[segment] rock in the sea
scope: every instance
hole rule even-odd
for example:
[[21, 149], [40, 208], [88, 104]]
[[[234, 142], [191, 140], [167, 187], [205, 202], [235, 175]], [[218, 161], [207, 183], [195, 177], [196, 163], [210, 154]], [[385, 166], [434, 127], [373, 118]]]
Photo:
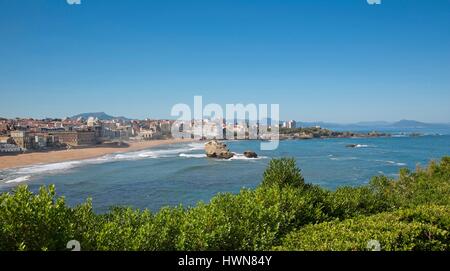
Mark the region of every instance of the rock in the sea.
[[350, 144], [345, 146], [348, 148], [355, 148], [359, 145], [355, 144]]
[[234, 155], [227, 147], [227, 145], [216, 140], [208, 141], [205, 145], [205, 150], [207, 157], [213, 158], [224, 159], [229, 159], [233, 157]]
[[258, 156], [255, 152], [251, 151], [246, 151], [243, 153], [245, 157], [250, 158], [257, 158]]

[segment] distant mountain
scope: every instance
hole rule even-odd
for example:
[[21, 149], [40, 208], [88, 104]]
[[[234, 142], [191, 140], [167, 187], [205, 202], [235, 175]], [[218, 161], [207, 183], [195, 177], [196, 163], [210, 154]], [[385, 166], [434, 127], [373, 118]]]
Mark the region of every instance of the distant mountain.
[[355, 125], [362, 126], [388, 126], [392, 123], [390, 123], [386, 121], [368, 121], [366, 122], [359, 122], [355, 123]]
[[305, 122], [297, 121], [297, 127], [309, 127], [318, 126], [326, 128], [331, 128], [347, 126], [346, 124], [329, 123], [320, 121], [318, 122]]
[[380, 131], [387, 130], [424, 130], [441, 129], [450, 130], [450, 124], [428, 123], [421, 122], [413, 120], [401, 120], [396, 122], [377, 121], [367, 122], [360, 122], [352, 124], [344, 124], [321, 122], [297, 122], [297, 127], [301, 127], [322, 126], [320, 127], [336, 130], [363, 131], [366, 130], [376, 130]]
[[100, 120], [111, 120], [115, 119], [126, 120], [131, 120], [127, 118], [120, 116], [121, 117], [116, 117], [109, 115], [104, 112], [93, 112], [91, 113], [83, 113], [70, 117], [72, 119], [76, 119], [80, 118], [87, 119], [90, 117], [92, 117], [96, 118]]
[[426, 128], [432, 126], [447, 126], [444, 124], [435, 124], [425, 123], [417, 121], [411, 120], [401, 120], [392, 124], [393, 127], [406, 128]]

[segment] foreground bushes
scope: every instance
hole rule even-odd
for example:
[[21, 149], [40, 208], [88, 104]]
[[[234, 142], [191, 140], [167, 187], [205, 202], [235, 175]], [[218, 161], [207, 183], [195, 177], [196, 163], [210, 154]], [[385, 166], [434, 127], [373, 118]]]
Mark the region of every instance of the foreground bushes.
[[238, 195], [223, 194], [216, 197], [209, 204], [201, 204], [195, 208], [188, 210], [183, 224], [177, 249], [186, 250], [263, 250], [268, 249], [276, 243], [291, 230], [316, 221], [324, 221], [326, 217], [318, 207], [314, 205], [308, 196], [303, 195], [301, 191], [292, 187], [281, 188], [276, 186], [260, 187], [254, 191], [244, 190]]
[[293, 159], [272, 160], [266, 171], [261, 185], [254, 190], [243, 190], [237, 194], [219, 194], [207, 204], [200, 203], [194, 208], [164, 208], [156, 213], [125, 208], [115, 208], [106, 214], [95, 214], [90, 201], [74, 208], [67, 207], [63, 198], [56, 198], [53, 186], [42, 188], [38, 194], [33, 194], [23, 185], [11, 192], [0, 195], [0, 250], [64, 250], [69, 240], [79, 240], [83, 250], [298, 250], [365, 250], [370, 239], [379, 240], [383, 250], [449, 250], [450, 204], [450, 157], [445, 157], [438, 163], [431, 163], [427, 169], [418, 169], [413, 173], [402, 169], [399, 180], [391, 180], [385, 177], [375, 177], [368, 186], [355, 188], [343, 187], [333, 192], [305, 183], [303, 178]]
[[24, 185], [17, 189], [13, 195], [4, 194], [0, 196], [0, 249], [3, 250], [51, 250], [64, 248], [67, 242], [67, 238], [73, 231], [72, 219], [74, 211], [66, 206], [63, 198], [56, 199], [54, 187], [47, 188], [41, 188], [37, 195], [33, 195]]
[[315, 225], [309, 225], [298, 231], [290, 233], [285, 239], [282, 246], [275, 248], [279, 250], [304, 250], [308, 251], [317, 250], [321, 251], [364, 250], [370, 249], [369, 242], [372, 240], [378, 240], [381, 250], [450, 250], [450, 207], [446, 206], [422, 206], [411, 209], [379, 214], [367, 217], [363, 216], [353, 219], [348, 219], [344, 221], [327, 222]]

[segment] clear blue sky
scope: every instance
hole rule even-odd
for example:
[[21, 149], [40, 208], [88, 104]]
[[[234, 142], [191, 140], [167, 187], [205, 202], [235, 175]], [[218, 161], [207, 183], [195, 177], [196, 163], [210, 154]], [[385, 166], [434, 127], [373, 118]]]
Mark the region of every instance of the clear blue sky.
[[411, 119], [430, 122], [450, 122], [450, 0], [383, 0], [381, 5], [369, 6], [365, 0], [281, 0], [213, 0], [148, 1], [138, 0], [82, 0], [82, 5], [68, 5], [65, 0], [0, 0], [0, 117], [64, 117], [83, 112], [104, 111], [110, 114], [139, 118], [154, 117], [158, 118], [169, 117], [171, 108], [176, 103], [193, 103], [193, 95], [203, 95], [205, 102], [228, 103], [280, 103], [281, 118], [309, 121], [317, 120], [339, 122]]

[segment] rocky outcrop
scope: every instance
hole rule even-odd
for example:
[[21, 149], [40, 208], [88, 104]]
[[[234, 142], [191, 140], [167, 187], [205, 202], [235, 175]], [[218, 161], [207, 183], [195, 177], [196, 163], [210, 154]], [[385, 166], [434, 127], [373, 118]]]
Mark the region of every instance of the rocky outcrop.
[[251, 151], [246, 151], [243, 153], [245, 157], [250, 158], [257, 158], [258, 156], [255, 152]]
[[234, 155], [227, 147], [227, 145], [216, 140], [208, 141], [205, 145], [205, 152], [207, 156], [208, 157], [212, 158], [225, 159], [229, 159], [233, 157]]

